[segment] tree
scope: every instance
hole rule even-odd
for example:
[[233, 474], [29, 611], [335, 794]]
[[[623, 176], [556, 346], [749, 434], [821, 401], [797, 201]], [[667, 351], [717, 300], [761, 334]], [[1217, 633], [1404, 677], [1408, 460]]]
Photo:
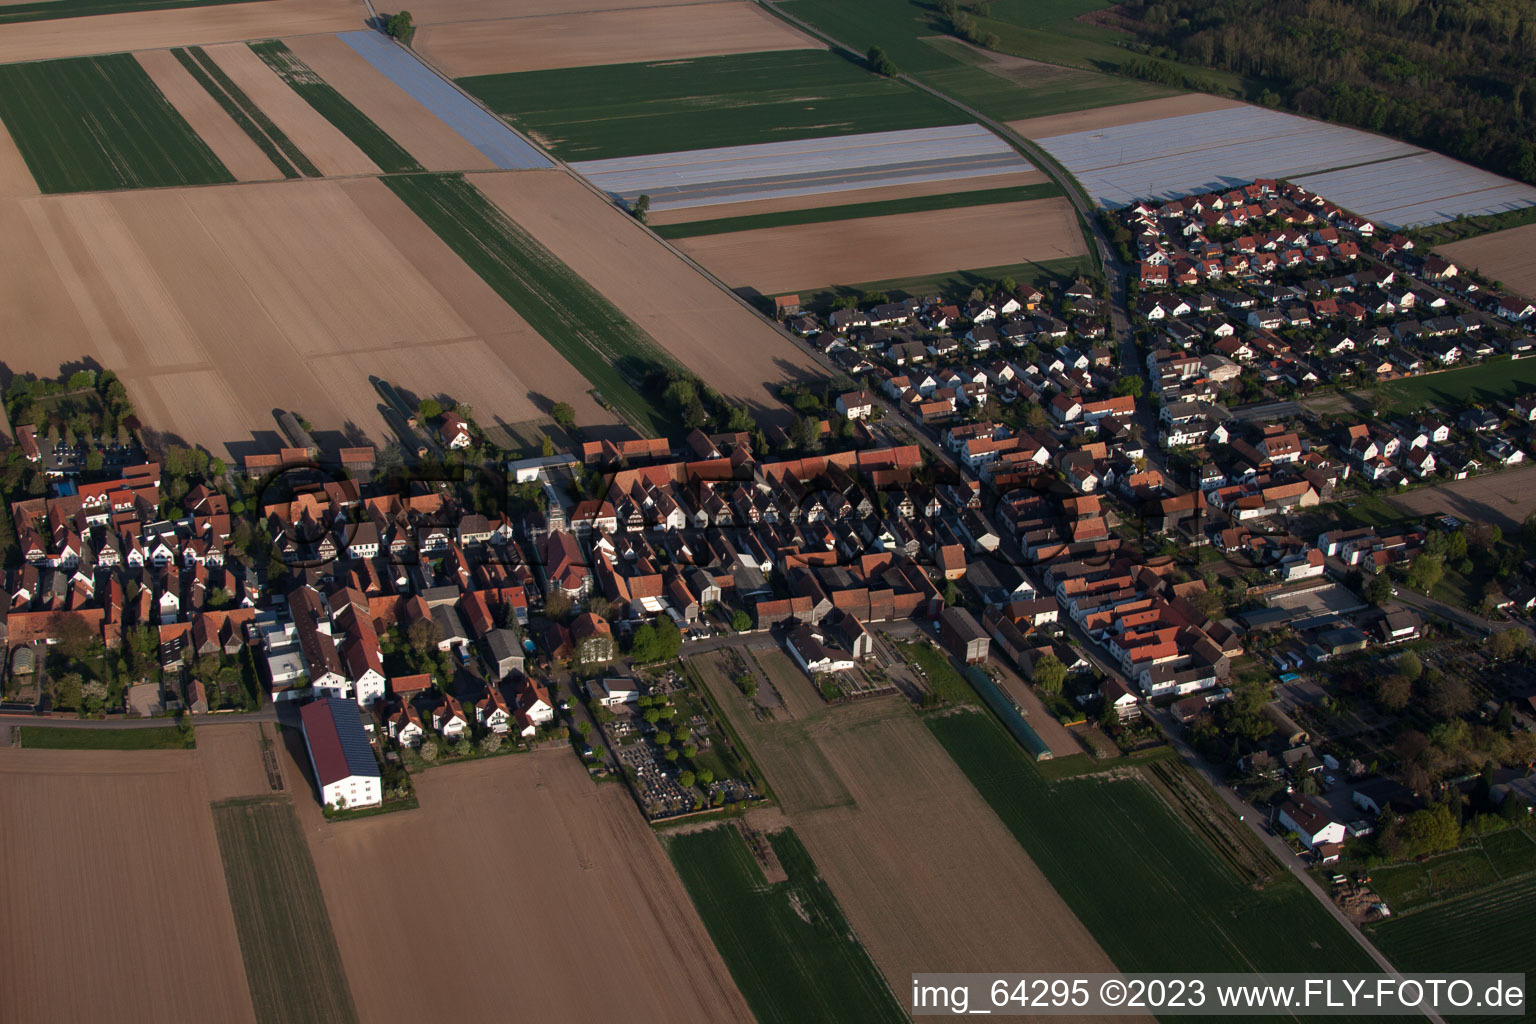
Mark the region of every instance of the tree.
[[1396, 712], [1406, 708], [1412, 697], [1413, 688], [1411, 680], [1401, 673], [1391, 673], [1378, 678], [1375, 687], [1375, 700], [1386, 710]]
[[1409, 566], [1407, 581], [1410, 587], [1421, 592], [1429, 592], [1443, 577], [1444, 570], [1443, 563], [1440, 557], [1426, 553], [1421, 553], [1412, 559]]
[[1060, 694], [1067, 674], [1065, 667], [1053, 653], [1046, 653], [1036, 660], [1033, 675], [1035, 684], [1045, 693], [1052, 695]]
[[634, 201], [631, 207], [631, 211], [634, 217], [642, 223], [646, 223], [651, 203], [651, 197], [647, 194], [641, 194]]
[[1432, 670], [1426, 672], [1420, 679], [1426, 706], [1435, 717], [1443, 720], [1459, 716], [1470, 710], [1475, 701], [1469, 684], [1462, 678]]
[[679, 773], [678, 781], [682, 788], [687, 789], [691, 788], [695, 782], [695, 772], [685, 769]]
[[568, 402], [556, 402], [550, 410], [551, 419], [563, 429], [569, 431], [574, 427], [575, 419], [574, 409]]
[[91, 680], [83, 685], [81, 690], [83, 709], [86, 713], [95, 714], [100, 712], [104, 709], [108, 693], [108, 688], [106, 684], [98, 680]]
[[1513, 659], [1526, 652], [1530, 645], [1530, 637], [1524, 628], [1516, 627], [1494, 633], [1487, 641], [1489, 652], [1495, 659], [1503, 661]]
[[80, 615], [67, 612], [60, 612], [51, 617], [49, 629], [59, 653], [72, 660], [77, 660], [85, 656], [96, 635], [86, 620]]
[[654, 742], [659, 746], [666, 747], [671, 743], [672, 737], [670, 733], [659, 729], [654, 736]]
[[556, 447], [552, 439], [546, 434], [541, 434], [541, 455], [547, 458], [554, 455], [556, 451]]
[[440, 401], [431, 397], [420, 400], [417, 409], [417, 418], [419, 422], [426, 423], [442, 415], [443, 409]]
[[707, 786], [714, 781], [714, 774], [711, 769], [705, 768], [697, 770], [697, 781], [701, 784]]
[[410, 12], [403, 10], [391, 16], [386, 20], [385, 27], [387, 34], [405, 44], [410, 45], [414, 35], [415, 28]]
[[501, 734], [493, 731], [486, 734], [481, 740], [479, 745], [481, 750], [487, 753], [496, 753], [502, 744], [503, 738]]
[[67, 673], [55, 679], [53, 685], [54, 701], [57, 706], [77, 710], [81, 708], [83, 680], [81, 675], [77, 673]]
[[95, 473], [102, 470], [104, 463], [104, 458], [100, 450], [94, 448], [87, 453], [85, 460], [85, 469], [89, 472]]
[[1426, 856], [1453, 850], [1459, 845], [1461, 834], [1460, 825], [1450, 807], [1444, 803], [1433, 808], [1414, 812], [1403, 821], [1401, 832], [1409, 856]]
[[873, 72], [888, 78], [896, 76], [899, 72], [898, 68], [881, 46], [876, 45], [870, 47], [867, 53], [867, 64]]
[[1418, 655], [1413, 651], [1409, 650], [1400, 655], [1397, 660], [1397, 669], [1411, 681], [1417, 681], [1423, 673], [1423, 664]]
[[753, 621], [751, 615], [743, 609], [737, 609], [733, 614], [731, 620], [732, 629], [737, 632], [744, 632], [749, 631], [752, 627]]
[[589, 735], [592, 730], [592, 726], [590, 722], [586, 721], [581, 721], [577, 726], [577, 730], [581, 737], [585, 740]]
[[1384, 605], [1392, 596], [1392, 586], [1388, 578], [1383, 574], [1378, 573], [1372, 576], [1366, 583], [1364, 589], [1364, 596], [1372, 604], [1378, 606]]
[[1126, 375], [1118, 378], [1113, 389], [1113, 394], [1117, 396], [1129, 396], [1140, 399], [1144, 390], [1144, 379], [1139, 375]]
[[435, 621], [429, 618], [422, 618], [411, 624], [407, 630], [406, 637], [408, 642], [414, 650], [423, 655], [427, 655], [437, 650], [437, 646], [441, 639], [441, 634]]

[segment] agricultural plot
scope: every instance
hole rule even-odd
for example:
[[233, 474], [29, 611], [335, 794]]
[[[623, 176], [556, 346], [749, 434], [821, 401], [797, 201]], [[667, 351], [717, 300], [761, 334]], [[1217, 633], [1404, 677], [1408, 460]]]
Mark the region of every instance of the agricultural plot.
[[1378, 385], [1370, 390], [1372, 404], [1381, 408], [1401, 412], [1417, 411], [1431, 404], [1455, 406], [1479, 402], [1510, 401], [1536, 387], [1536, 359], [1522, 360], [1495, 359], [1484, 363], [1405, 378]]
[[123, 729], [104, 729], [34, 726], [18, 726], [20, 745], [25, 748], [71, 750], [175, 750], [195, 747], [194, 733], [173, 726]]
[[[497, 165], [465, 138], [382, 73], [339, 36], [319, 34], [285, 40], [290, 50], [402, 147], [428, 171], [490, 170]], [[502, 135], [516, 137], [489, 115], [484, 118]]]
[[1186, 93], [1177, 96], [1094, 107], [1057, 114], [1010, 121], [1007, 126], [1027, 138], [1036, 139], [1114, 128], [1177, 117], [1239, 108], [1244, 106], [1242, 102], [1202, 93]]
[[218, 189], [161, 190], [0, 201], [0, 334], [12, 340], [6, 360], [14, 372], [56, 373], [61, 360], [91, 357], [118, 370], [145, 422], [168, 435], [236, 459], [247, 451], [268, 451], [278, 443], [272, 409], [297, 409], [314, 424], [320, 444], [333, 448], [362, 436], [380, 445], [393, 437], [370, 376], [405, 382], [419, 395], [445, 395], [481, 410], [485, 428], [546, 419], [552, 402], [568, 401], [588, 431], [603, 436], [626, 429], [587, 395], [590, 385], [438, 237], [377, 179], [236, 185]]
[[225, 113], [285, 178], [320, 177], [322, 173], [293, 142], [208, 55], [201, 47], [175, 48], [169, 52], [188, 74]]
[[1257, 107], [1234, 106], [1043, 136], [1040, 124], [1015, 125], [1035, 136], [1040, 145], [1067, 168], [1097, 202], [1108, 207], [1120, 207], [1140, 198], [1161, 198], [1226, 187], [1260, 178], [1289, 178], [1350, 210], [1393, 228], [1444, 221], [1460, 216], [1499, 212], [1536, 204], [1536, 190], [1395, 140]]
[[461, 78], [459, 84], [561, 158], [591, 160], [696, 149], [746, 145], [764, 140], [782, 141], [954, 124], [961, 118], [948, 104], [894, 81], [870, 74], [862, 65], [822, 49], [729, 55], [670, 62], [624, 64]]
[[1461, 266], [1471, 268], [1526, 297], [1536, 296], [1536, 224], [1529, 224], [1438, 247], [1437, 252]]
[[1472, 895], [1440, 904], [1380, 923], [1371, 929], [1373, 941], [1401, 971], [1471, 971], [1536, 973], [1536, 875], [1528, 874], [1519, 879]]
[[[645, 344], [654, 345], [673, 363], [684, 366], [725, 398], [744, 405], [759, 422], [786, 422], [789, 414], [774, 392], [780, 383], [821, 379], [825, 373], [803, 351], [655, 239], [631, 217], [607, 203], [569, 174], [552, 171], [511, 175], [477, 175], [472, 181], [496, 206], [582, 282], [582, 288], [598, 302], [616, 307], [628, 323], [644, 333], [643, 343], [634, 345], [639, 357], [645, 357]], [[601, 307], [585, 299], [578, 316], [589, 317]], [[614, 345], [626, 336], [609, 330], [604, 345]], [[598, 384], [606, 398], [609, 387]]]
[[32, 2], [22, 0], [16, 3], [0, 5], [0, 25], [29, 21], [89, 17], [140, 11], [171, 10], [243, 2], [243, 0], [39, 0]]
[[750, 288], [766, 295], [811, 291], [828, 284], [920, 276], [958, 269], [1070, 258], [1086, 253], [1075, 213], [1064, 197], [1002, 204], [939, 210], [699, 236], [678, 241], [680, 248], [734, 288]]
[[[494, 20], [508, 17], [506, 0], [425, 0], [412, 6], [414, 21], [421, 26], [453, 22]], [[605, 10], [630, 10], [677, 4], [691, 4], [697, 0], [528, 0], [517, 5], [517, 13], [523, 17], [564, 14], [576, 11]]]
[[131, 54], [0, 66], [0, 115], [40, 190], [51, 193], [157, 187], [234, 181], [233, 176], [167, 100]]
[[726, 826], [671, 837], [667, 842], [671, 858], [702, 919], [759, 1021], [787, 1023], [810, 1020], [903, 1021], [906, 1015], [850, 929], [840, 907], [797, 837], [787, 829], [768, 838], [789, 880], [770, 885], [736, 827]]
[[[420, 808], [326, 827], [313, 799], [299, 807], [361, 1019], [378, 1024], [447, 1020], [484, 1021], [506, 1018], [511, 997], [520, 1020], [662, 1020], [706, 1023], [751, 1020], [749, 1009], [657, 841], [621, 785], [595, 785], [569, 750], [547, 750], [438, 768], [414, 779]], [[418, 891], [402, 875], [402, 865], [450, 864], [443, 881]], [[482, 965], [516, 964], [515, 994], [496, 971], [487, 983], [477, 981]]]
[[0, 880], [0, 947], [7, 951], [5, 983], [0, 986], [0, 1018], [13, 1024], [110, 1019], [131, 1024], [200, 1020], [256, 1024], [205, 790], [192, 751], [86, 751], [0, 749], [0, 861], [6, 868]]
[[420, 171], [424, 168], [401, 146], [368, 117], [292, 52], [280, 39], [248, 43], [250, 49], [311, 106], [349, 139], [382, 170], [388, 173]]
[[1088, 776], [1047, 783], [1013, 740], [994, 721], [976, 712], [927, 718], [928, 727], [1037, 864], [1052, 885], [1122, 971], [1240, 971], [1373, 970], [1373, 962], [1301, 885], [1284, 874], [1256, 892], [1138, 778]]
[[838, 136], [578, 162], [572, 168], [615, 198], [631, 201], [642, 193], [651, 196], [651, 208], [656, 211], [940, 181], [953, 181], [1033, 170], [1032, 166], [1002, 140], [976, 124]]
[[0, 119], [0, 198], [35, 195], [39, 194], [39, 188], [4, 124]]
[[213, 806], [213, 817], [251, 994], [258, 1020], [344, 1024], [358, 1020], [313, 863], [289, 797], [283, 796], [225, 801]]
[[[269, 140], [236, 118], [245, 118], [244, 111], [225, 109], [226, 102], [232, 105], [227, 96], [220, 97], [209, 91], [207, 79], [200, 81], [170, 50], [153, 50], [133, 55], [162, 93], [214, 153], [221, 163], [240, 181], [268, 180], [298, 174], [284, 159], [285, 170], [279, 170], [276, 160], [263, 152], [263, 143], [272, 148]], [[280, 153], [273, 152], [276, 159], [282, 159]]]
[[532, 169], [552, 166], [548, 159], [496, 118], [470, 100], [421, 63], [416, 57], [372, 31], [346, 32], [339, 38], [389, 81], [413, 99], [500, 169]]
[[873, 698], [835, 707], [823, 705], [807, 691], [793, 718], [758, 719], [729, 678], [718, 653], [689, 659], [763, 772], [794, 829], [894, 991], [904, 992], [914, 970], [980, 971], [1004, 948], [1014, 960], [1040, 970], [1110, 970], [1110, 960], [906, 703], [901, 698]]
[[418, 31], [411, 46], [453, 78], [479, 75], [647, 61], [688, 59], [736, 53], [802, 49], [819, 45], [751, 2], [732, 0], [724, 2], [645, 7], [633, 10], [584, 10], [578, 13], [514, 18], [495, 22], [477, 21], [425, 26]]

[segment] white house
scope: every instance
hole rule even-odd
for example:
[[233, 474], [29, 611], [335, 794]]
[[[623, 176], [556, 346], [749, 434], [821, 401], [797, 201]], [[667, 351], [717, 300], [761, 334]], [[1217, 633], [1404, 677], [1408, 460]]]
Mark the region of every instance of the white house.
[[387, 723], [389, 734], [394, 740], [403, 745], [418, 746], [424, 738], [424, 730], [418, 714], [408, 701], [388, 718]]
[[328, 807], [349, 808], [376, 806], [382, 803], [381, 773], [361, 721], [358, 707], [350, 701], [326, 697], [305, 705], [301, 710], [303, 735], [323, 804]]
[[786, 645], [797, 664], [809, 675], [827, 672], [851, 670], [856, 663], [847, 652], [826, 647], [824, 643], [824, 635], [814, 630], [808, 624], [802, 624], [794, 629], [786, 639]]
[[603, 707], [613, 707], [628, 703], [635, 703], [640, 695], [634, 681], [628, 678], [613, 678], [601, 681], [593, 695]]
[[860, 390], [839, 395], [836, 401], [836, 409], [839, 414], [850, 420], [859, 419], [866, 419], [872, 415], [874, 407], [874, 398], [867, 390]]
[[1306, 796], [1298, 796], [1283, 803], [1276, 818], [1283, 829], [1296, 832], [1305, 846], [1314, 853], [1318, 853], [1321, 846], [1342, 843], [1346, 834], [1345, 824], [1331, 820], [1316, 803]]

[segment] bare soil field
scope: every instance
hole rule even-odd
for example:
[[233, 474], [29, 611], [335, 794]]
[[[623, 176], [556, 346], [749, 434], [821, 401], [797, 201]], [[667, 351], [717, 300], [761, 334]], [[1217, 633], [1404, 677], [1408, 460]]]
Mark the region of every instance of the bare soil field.
[[486, 170], [495, 168], [492, 161], [415, 99], [388, 79], [342, 40], [332, 35], [314, 35], [287, 39], [286, 43], [295, 54], [403, 147], [428, 171]]
[[1078, 132], [1116, 127], [1167, 118], [1244, 106], [1242, 102], [1200, 93], [1190, 93], [1167, 98], [1141, 101], [1009, 122], [1008, 126], [1027, 138], [1045, 138]]
[[133, 55], [165, 96], [233, 175], [241, 182], [280, 179], [282, 174], [259, 148], [167, 49], [137, 53]]
[[207, 48], [207, 53], [300, 150], [327, 176], [339, 175], [378, 174], [380, 169], [351, 140], [310, 105], [245, 44], [230, 44]]
[[39, 195], [40, 191], [31, 173], [4, 124], [0, 122], [0, 198]]
[[825, 709], [825, 703], [815, 689], [814, 684], [775, 643], [761, 648], [749, 648], [751, 656], [774, 685], [791, 717], [802, 718], [814, 715]]
[[499, 207], [614, 304], [678, 360], [723, 395], [747, 403], [755, 414], [781, 422], [788, 414], [771, 390], [782, 381], [822, 377], [820, 369], [786, 338], [682, 260], [629, 217], [561, 170], [473, 176], [474, 183]]
[[[505, 0], [424, 0], [411, 6], [414, 22], [418, 27], [418, 40], [421, 34], [421, 27], [455, 22], [496, 20], [508, 17], [508, 7]], [[517, 6], [517, 16], [523, 18], [597, 11], [643, 9], [661, 6], [692, 5], [698, 0], [529, 0]]]
[[908, 198], [1027, 186], [1048, 181], [1048, 176], [1042, 170], [967, 178], [941, 180], [808, 195], [652, 211], [647, 219], [650, 225], [661, 225], [857, 204], [883, 202]]
[[522, 320], [378, 180], [310, 181], [0, 201], [0, 334], [14, 340], [5, 357], [10, 370], [55, 373], [60, 362], [89, 356], [120, 372], [144, 420], [151, 428], [234, 455], [278, 447], [273, 409], [296, 409], [312, 421], [323, 446], [360, 434], [380, 444], [390, 437], [368, 376], [381, 376], [420, 395], [445, 394], [474, 406], [485, 425], [539, 419], [556, 400], [573, 404], [578, 422], [613, 431], [619, 422], [590, 399], [587, 382]]
[[1516, 468], [1418, 489], [1385, 499], [1392, 505], [1406, 512], [1421, 515], [1452, 515], [1466, 522], [1496, 523], [1506, 535], [1520, 528], [1527, 516], [1536, 510], [1536, 465], [1527, 464]]
[[[514, 998], [520, 1015], [530, 1019], [609, 1020], [749, 1021], [751, 1015], [659, 843], [620, 784], [594, 784], [569, 750], [549, 750], [433, 769], [414, 778], [420, 809], [327, 825], [313, 799], [296, 800], [362, 1021], [499, 1020]], [[450, 865], [439, 884], [413, 885], [412, 866]], [[514, 964], [515, 997], [500, 974], [480, 978], [475, 964]], [[420, 983], [400, 983], [403, 963]]]
[[215, 802], [240, 797], [267, 796], [272, 794], [262, 757], [262, 729], [267, 728], [269, 737], [275, 737], [275, 731], [258, 723], [204, 721], [198, 724], [196, 755], [208, 792], [208, 799]]
[[[851, 923], [897, 994], [906, 991], [914, 971], [982, 971], [1003, 951], [1022, 970], [1113, 970], [1108, 958], [903, 698], [876, 698], [822, 710], [813, 717], [787, 722], [756, 722], [747, 711], [745, 700], [724, 677], [711, 675], [711, 688], [776, 792], [791, 825], [804, 842]], [[847, 792], [852, 802], [802, 801], [802, 795], [827, 791], [829, 784]], [[806, 741], [819, 755], [812, 760], [801, 756]]]
[[193, 751], [96, 752], [2, 749], [0, 761], [0, 947], [6, 951], [5, 983], [0, 986], [0, 1019], [16, 1024], [65, 1020], [105, 1020], [152, 1023], [176, 1020], [251, 1022], [255, 1020], [204, 786]]
[[888, 280], [957, 270], [1062, 258], [1084, 254], [1084, 245], [1072, 207], [1063, 196], [1022, 202], [761, 229], [681, 239], [676, 245], [733, 288], [750, 287], [765, 295], [813, 289], [818, 286]]
[[1021, 708], [1029, 724], [1057, 757], [1081, 752], [1081, 747], [1072, 732], [1047, 710], [1040, 698], [1018, 673], [994, 659], [990, 666], [997, 668], [1001, 677], [1000, 686]]
[[600, 11], [426, 27], [419, 31], [412, 45], [453, 78], [488, 74], [664, 60], [778, 50], [823, 48], [819, 42], [800, 33], [752, 3], [734, 0], [729, 2], [643, 8], [636, 10]]
[[1442, 246], [1436, 251], [1462, 266], [1474, 269], [1528, 298], [1536, 296], [1536, 224], [1530, 224]]
[[349, 0], [266, 0], [258, 2], [102, 15], [9, 24], [0, 35], [0, 63], [188, 46], [313, 33], [359, 30], [365, 27], [366, 8]]

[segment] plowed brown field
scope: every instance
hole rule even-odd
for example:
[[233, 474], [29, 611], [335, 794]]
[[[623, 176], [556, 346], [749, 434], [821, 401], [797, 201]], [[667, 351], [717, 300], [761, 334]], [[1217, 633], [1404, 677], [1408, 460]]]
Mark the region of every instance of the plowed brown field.
[[1471, 268], [1517, 292], [1528, 299], [1536, 299], [1536, 224], [1530, 224], [1442, 246], [1437, 251], [1461, 266]]
[[135, 57], [160, 90], [238, 181], [279, 180], [283, 176], [271, 161], [207, 91], [167, 49], [137, 53]]
[[423, 0], [410, 6], [416, 26], [426, 26], [454, 22], [503, 19], [514, 13], [519, 17], [528, 17], [597, 11], [642, 9], [660, 6], [691, 5], [698, 0], [522, 0], [513, 11], [504, 0]]
[[25, 196], [38, 195], [40, 191], [26, 164], [4, 124], [0, 122], [0, 197]]
[[12, 339], [5, 358], [11, 370], [56, 373], [60, 362], [89, 356], [121, 373], [146, 424], [219, 452], [272, 451], [278, 446], [273, 409], [295, 409], [314, 422], [320, 444], [332, 447], [359, 433], [379, 443], [391, 438], [368, 376], [380, 376], [421, 395], [442, 393], [475, 406], [486, 427], [538, 419], [558, 400], [572, 403], [578, 423], [592, 423], [600, 434], [624, 428], [587, 395], [589, 384], [375, 178], [346, 181], [308, 181], [0, 201], [0, 336]]
[[750, 287], [767, 296], [822, 286], [868, 282], [1082, 255], [1086, 251], [1073, 209], [1064, 197], [1020, 202], [761, 229], [680, 239], [676, 245], [733, 288]]
[[424, 28], [417, 33], [412, 45], [452, 77], [699, 57], [776, 50], [822, 48], [820, 43], [798, 32], [751, 3], [733, 0], [726, 2], [531, 17], [519, 16], [496, 22], [458, 23]]
[[569, 750], [548, 750], [435, 769], [415, 776], [420, 809], [328, 826], [312, 799], [297, 801], [361, 1019], [370, 1022], [504, 1019], [513, 1005], [520, 1020], [750, 1021], [751, 1014], [662, 850], [622, 785], [595, 785]]
[[1208, 112], [1242, 106], [1242, 102], [1200, 93], [1189, 93], [1173, 97], [1127, 103], [1009, 122], [1008, 126], [1028, 138], [1044, 138], [1077, 132], [1102, 129], [1191, 114]]
[[161, 1024], [168, 1021], [251, 1022], [255, 1020], [205, 789], [193, 751], [97, 752], [0, 749], [0, 949], [5, 950], [4, 983], [0, 985], [0, 1019], [12, 1023], [99, 1020]]
[[489, 198], [648, 333], [675, 358], [724, 395], [746, 402], [761, 416], [783, 420], [788, 415], [771, 390], [782, 381], [820, 377], [820, 369], [789, 340], [680, 259], [632, 219], [561, 170], [473, 176], [474, 182]]

